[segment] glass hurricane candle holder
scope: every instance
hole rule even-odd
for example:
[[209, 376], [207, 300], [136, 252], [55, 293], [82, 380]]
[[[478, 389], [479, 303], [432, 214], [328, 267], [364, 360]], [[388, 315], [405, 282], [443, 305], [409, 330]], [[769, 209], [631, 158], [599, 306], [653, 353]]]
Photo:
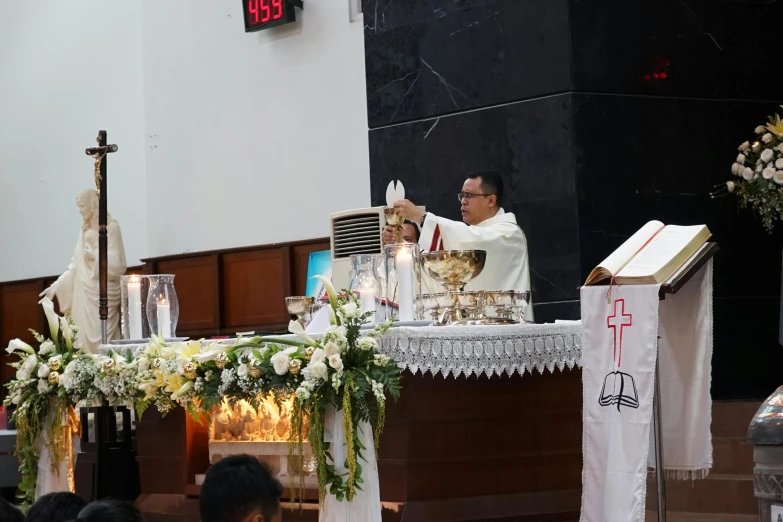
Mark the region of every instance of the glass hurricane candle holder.
[[385, 246], [386, 289], [387, 311], [390, 318], [394, 316], [399, 321], [408, 321], [419, 320], [423, 318], [422, 301], [418, 298], [422, 293], [421, 264], [419, 244], [396, 244]]
[[149, 337], [149, 327], [145, 319], [146, 315], [146, 303], [150, 285], [148, 277], [144, 275], [131, 274], [121, 276], [121, 333], [122, 339], [142, 340]]
[[151, 333], [169, 339], [175, 337], [179, 313], [179, 305], [174, 285], [174, 275], [165, 274], [146, 276], [149, 280], [149, 290], [146, 302], [146, 314]]
[[368, 312], [372, 314], [369, 318], [371, 324], [376, 323], [376, 315], [382, 295], [381, 288], [381, 282], [378, 276], [377, 270], [381, 256], [372, 254], [357, 254], [351, 256], [352, 269], [353, 275], [349, 288], [357, 297], [359, 301], [362, 315]]

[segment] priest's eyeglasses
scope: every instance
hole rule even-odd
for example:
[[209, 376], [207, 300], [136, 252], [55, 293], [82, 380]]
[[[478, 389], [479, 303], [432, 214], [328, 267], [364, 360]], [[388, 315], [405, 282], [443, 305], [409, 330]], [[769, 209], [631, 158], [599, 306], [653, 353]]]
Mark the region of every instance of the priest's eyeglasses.
[[464, 192], [459, 192], [458, 195], [458, 201], [463, 201], [461, 200], [466, 199], [469, 201], [474, 198], [477, 197], [487, 197], [491, 195], [492, 194], [476, 194]]

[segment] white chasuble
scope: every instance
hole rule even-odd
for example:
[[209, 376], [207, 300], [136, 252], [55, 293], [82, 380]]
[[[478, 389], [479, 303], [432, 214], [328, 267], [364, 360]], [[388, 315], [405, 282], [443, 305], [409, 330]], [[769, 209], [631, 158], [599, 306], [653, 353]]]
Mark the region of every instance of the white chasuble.
[[645, 516], [647, 469], [654, 466], [652, 426], [656, 358], [660, 357], [662, 422], [665, 473], [667, 477], [689, 479], [704, 477], [712, 465], [710, 422], [711, 400], [710, 391], [712, 340], [712, 265], [710, 260], [676, 295], [668, 295], [663, 303], [659, 301], [659, 285], [614, 286], [609, 294], [607, 286], [584, 286], [581, 291], [583, 399], [583, 487], [581, 522], [644, 522]]
[[[497, 215], [474, 226], [451, 220], [428, 213], [421, 231], [420, 245], [422, 252], [442, 250], [483, 250], [487, 252], [485, 267], [480, 275], [467, 284], [466, 290], [505, 291], [503, 290], [530, 291], [530, 282], [527, 241], [513, 214], [500, 209]], [[435, 293], [444, 290], [429, 277], [425, 277], [425, 293]], [[531, 301], [525, 312], [525, 320], [533, 321], [532, 294]]]

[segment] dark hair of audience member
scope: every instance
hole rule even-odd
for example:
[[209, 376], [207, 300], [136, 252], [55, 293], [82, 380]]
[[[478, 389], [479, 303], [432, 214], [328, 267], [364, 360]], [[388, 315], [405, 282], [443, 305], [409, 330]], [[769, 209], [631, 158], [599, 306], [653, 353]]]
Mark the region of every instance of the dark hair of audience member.
[[144, 522], [144, 518], [138, 509], [132, 503], [109, 499], [104, 499], [92, 503], [83, 508], [74, 522]]
[[200, 494], [200, 508], [201, 522], [240, 522], [253, 513], [261, 513], [265, 522], [271, 521], [279, 509], [279, 499], [282, 493], [282, 486], [256, 458], [246, 455], [236, 455], [222, 459], [208, 469]]
[[21, 511], [17, 508], [4, 499], [0, 498], [0, 522], [24, 522], [25, 518]]
[[[65, 522], [71, 520], [76, 519], [80, 512], [87, 504], [85, 500], [76, 494], [68, 492], [57, 492], [41, 496], [29, 509], [25, 520], [28, 522]], [[5, 522], [3, 518], [0, 522]]]

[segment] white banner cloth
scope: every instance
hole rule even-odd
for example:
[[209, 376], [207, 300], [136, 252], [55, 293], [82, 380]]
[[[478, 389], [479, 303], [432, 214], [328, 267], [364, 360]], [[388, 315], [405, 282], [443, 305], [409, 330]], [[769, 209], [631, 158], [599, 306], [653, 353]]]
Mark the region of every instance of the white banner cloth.
[[712, 266], [711, 261], [686, 284], [678, 294], [669, 296], [659, 307], [658, 285], [614, 286], [611, 293], [611, 303], [607, 303], [607, 287], [583, 287], [581, 293], [583, 351], [583, 490], [581, 522], [643, 522], [645, 518], [646, 484], [648, 461], [653, 462], [652, 420], [656, 358], [658, 354], [658, 335], [662, 337], [660, 347], [661, 395], [664, 460], [665, 470], [678, 479], [704, 477], [713, 463], [710, 429], [710, 376], [712, 345]]

